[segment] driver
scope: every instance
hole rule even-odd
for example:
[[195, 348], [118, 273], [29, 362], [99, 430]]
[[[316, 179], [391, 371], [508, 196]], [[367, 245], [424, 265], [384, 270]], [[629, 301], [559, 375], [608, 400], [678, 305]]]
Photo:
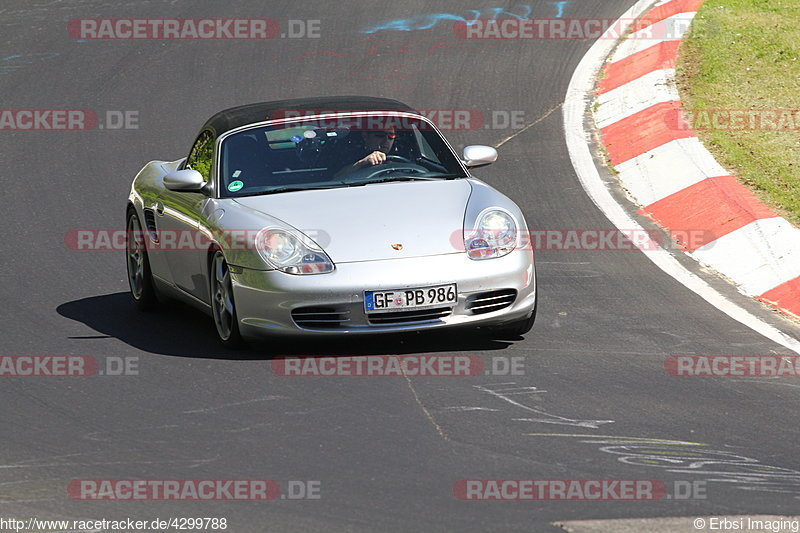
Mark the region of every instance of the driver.
[[337, 177], [359, 169], [381, 164], [386, 162], [387, 156], [393, 148], [397, 135], [394, 127], [385, 129], [361, 132], [363, 146], [363, 150], [355, 156], [360, 158], [356, 162], [346, 165], [334, 175]]

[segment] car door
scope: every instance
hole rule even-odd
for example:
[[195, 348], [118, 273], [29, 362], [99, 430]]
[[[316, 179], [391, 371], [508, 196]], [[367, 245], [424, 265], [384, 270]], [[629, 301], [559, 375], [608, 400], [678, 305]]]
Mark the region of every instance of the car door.
[[[207, 240], [198, 228], [205, 227], [203, 213], [212, 200], [205, 194], [197, 192], [172, 191], [165, 189], [163, 195], [156, 207], [156, 213], [161, 231], [162, 245], [173, 283], [183, 291], [203, 301], [208, 302], [208, 294], [205, 244]], [[215, 137], [211, 131], [205, 129], [197, 138], [186, 161], [185, 168], [197, 170], [207, 182], [211, 181], [214, 155]]]

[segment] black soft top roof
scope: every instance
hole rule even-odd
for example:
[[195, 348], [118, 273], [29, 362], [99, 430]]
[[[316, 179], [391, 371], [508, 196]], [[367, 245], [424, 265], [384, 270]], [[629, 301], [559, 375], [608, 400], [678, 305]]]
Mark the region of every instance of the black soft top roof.
[[383, 98], [361, 96], [342, 96], [338, 97], [322, 97], [282, 100], [244, 105], [224, 110], [211, 117], [203, 126], [203, 130], [212, 129], [217, 137], [225, 132], [246, 125], [281, 118], [288, 112], [290, 117], [292, 112], [319, 112], [356, 111], [393, 111], [416, 112], [412, 107], [395, 100]]

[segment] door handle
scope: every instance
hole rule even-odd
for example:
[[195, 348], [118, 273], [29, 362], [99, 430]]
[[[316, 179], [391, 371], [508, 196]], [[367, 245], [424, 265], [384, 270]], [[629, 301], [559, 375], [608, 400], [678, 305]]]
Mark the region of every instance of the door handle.
[[165, 208], [164, 203], [160, 201], [156, 203], [155, 209], [156, 213], [160, 216], [163, 216]]

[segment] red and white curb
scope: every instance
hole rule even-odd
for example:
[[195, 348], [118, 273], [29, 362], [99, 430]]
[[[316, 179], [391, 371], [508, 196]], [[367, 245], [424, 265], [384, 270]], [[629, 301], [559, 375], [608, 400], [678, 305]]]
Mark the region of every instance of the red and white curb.
[[[671, 230], [721, 227], [728, 233], [687, 252], [733, 279], [742, 291], [797, 314], [797, 303], [800, 250], [796, 231], [776, 217], [764, 217], [763, 207], [752, 202], [752, 196], [735, 183], [713, 159], [691, 131], [676, 131], [676, 138], [649, 139], [652, 133], [665, 131], [652, 116], [678, 117], [679, 102], [672, 75], [678, 43], [702, 0], [672, 0], [658, 3], [653, 9], [654, 0], [638, 0], [584, 55], [572, 75], [563, 104], [565, 138], [571, 162], [582, 186], [590, 198], [618, 229], [644, 229], [613, 196], [598, 169], [591, 149], [594, 132], [585, 119], [592, 103], [598, 104], [594, 117], [600, 128], [622, 182], [636, 202], [646, 207], [641, 211], [658, 220], [670, 221]], [[723, 313], [800, 355], [800, 341], [780, 330], [731, 301], [686, 267], [666, 249], [658, 248], [642, 251], [655, 265]], [[634, 33], [616, 47], [615, 35], [646, 13], [649, 20], [661, 25], [660, 39], [637, 38]], [[719, 197], [725, 197], [730, 214], [719, 214]], [[613, 56], [598, 89], [598, 77], [613, 51]], [[689, 205], [674, 194], [688, 194], [693, 198]], [[780, 229], [777, 239], [764, 233], [776, 233], [776, 218]], [[608, 132], [619, 134], [616, 139], [608, 139]], [[705, 200], [708, 189], [717, 193]]]
[[[699, 262], [714, 269], [735, 283], [741, 292], [770, 304], [795, 317], [800, 317], [800, 231], [756, 199], [752, 192], [718, 164], [681, 117], [681, 103], [675, 83], [675, 66], [680, 40], [704, 0], [668, 0], [647, 11], [640, 17], [637, 28], [613, 53], [603, 70], [596, 91], [595, 119], [602, 142], [623, 186], [635, 202], [644, 207], [638, 211], [678, 236], [687, 230], [703, 229], [708, 238], [703, 242], [687, 243], [683, 248]], [[646, 38], [640, 34], [647, 31], [662, 38]]]

